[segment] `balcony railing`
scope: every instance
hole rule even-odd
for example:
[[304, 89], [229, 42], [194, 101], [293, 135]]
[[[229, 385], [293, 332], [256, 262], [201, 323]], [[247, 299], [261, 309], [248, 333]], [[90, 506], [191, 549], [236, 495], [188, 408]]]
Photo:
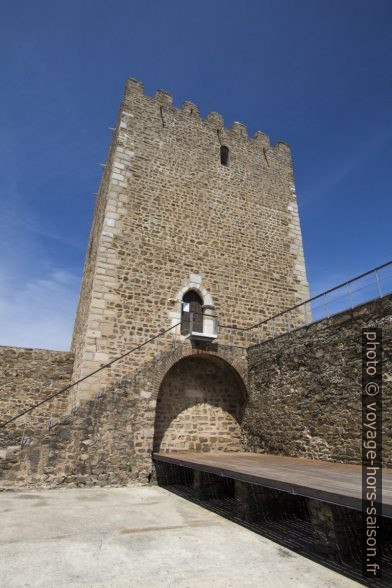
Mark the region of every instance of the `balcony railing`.
[[198, 341], [211, 342], [217, 339], [218, 335], [218, 324], [217, 317], [213, 315], [202, 314], [202, 331], [198, 330], [194, 327], [200, 323], [195, 319], [197, 318], [196, 313], [192, 312], [191, 311], [189, 319], [189, 333], [185, 336], [191, 340]]

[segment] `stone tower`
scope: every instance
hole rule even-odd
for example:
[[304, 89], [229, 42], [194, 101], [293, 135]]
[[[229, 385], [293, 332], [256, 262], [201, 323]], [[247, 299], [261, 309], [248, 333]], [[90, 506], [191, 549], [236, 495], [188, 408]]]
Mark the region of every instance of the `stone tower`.
[[[183, 324], [175, 332], [179, 340], [185, 337], [189, 323], [189, 309], [194, 311], [194, 331], [210, 334], [216, 330], [215, 322], [247, 326], [306, 299], [308, 291], [293, 177], [290, 149], [283, 141], [272, 147], [265, 133], [258, 132], [250, 139], [244, 125], [237, 122], [226, 129], [221, 115], [212, 112], [203, 120], [195, 104], [185, 101], [181, 108], [173, 107], [171, 94], [159, 90], [154, 98], [145, 96], [141, 82], [128, 79], [98, 195], [86, 259], [72, 346], [75, 355], [74, 380], [85, 375], [131, 348], [182, 320]], [[96, 376], [79, 385], [81, 394], [87, 398], [100, 384]], [[216, 341], [218, 345], [227, 343], [228, 333], [220, 329]], [[124, 367], [115, 375], [127, 375]]]

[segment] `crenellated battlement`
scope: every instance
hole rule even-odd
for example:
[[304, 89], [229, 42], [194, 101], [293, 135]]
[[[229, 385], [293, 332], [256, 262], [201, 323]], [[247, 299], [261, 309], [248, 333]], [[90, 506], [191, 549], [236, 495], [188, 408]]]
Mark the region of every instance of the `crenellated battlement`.
[[[246, 124], [236, 121], [227, 126], [220, 112], [200, 113], [199, 105], [187, 100], [181, 105], [173, 103], [173, 95], [159, 88], [153, 96], [146, 96], [143, 82], [128, 78], [98, 196], [74, 336], [75, 364], [74, 378], [96, 369], [99, 365], [145, 339], [150, 335], [181, 320], [182, 299], [174, 296], [188, 284], [201, 296], [203, 310], [214, 313], [223, 324], [249, 324], [255, 315], [261, 319], [294, 305], [308, 296], [290, 150], [284, 142], [278, 142], [272, 148], [266, 134], [259, 130], [250, 138]], [[101, 384], [94, 378], [81, 384], [80, 394], [88, 397]], [[213, 310], [205, 300], [204, 290], [214, 302]], [[222, 332], [221, 343], [227, 345], [228, 339]]]
[[144, 84], [141, 82], [132, 78], [128, 78], [125, 89], [124, 98], [135, 96], [143, 97], [158, 104], [162, 108], [169, 108], [173, 112], [186, 113], [205, 124], [215, 128], [223, 139], [225, 133], [236, 139], [243, 139], [264, 149], [272, 149], [273, 151], [290, 154], [291, 153], [290, 146], [286, 143], [282, 141], [278, 141], [275, 145], [270, 145], [269, 136], [261, 131], [256, 131], [251, 138], [248, 134], [248, 130], [246, 125], [240, 122], [236, 121], [229, 127], [225, 127], [224, 122], [224, 118], [220, 113], [214, 112], [209, 112], [206, 118], [201, 118], [198, 106], [190, 101], [184, 101], [180, 108], [173, 106], [173, 95], [166, 91], [161, 89], [157, 90], [154, 97], [147, 96], [144, 92]]
[[[4, 413], [9, 425], [15, 413], [37, 403], [34, 419], [23, 421], [0, 441], [0, 475], [13, 469], [12, 480], [58, 484], [115, 484], [150, 478], [152, 451], [242, 451], [242, 426], [247, 383], [246, 352], [256, 339], [272, 336], [265, 319], [272, 316], [287, 316], [283, 311], [309, 298], [289, 146], [280, 141], [272, 148], [267, 135], [259, 130], [250, 138], [246, 125], [235, 120], [228, 129], [221, 113], [210, 112], [203, 118], [197, 105], [185, 100], [181, 106], [173, 105], [173, 95], [159, 88], [153, 97], [146, 96], [142, 82], [129, 78], [122, 98], [96, 201], [74, 330], [73, 355], [37, 350], [4, 350], [9, 372], [4, 381], [8, 408]], [[287, 323], [273, 322], [274, 344], [286, 330], [293, 330], [302, 316], [291, 313]], [[24, 447], [20, 452], [21, 467], [12, 468], [16, 460], [11, 446], [21, 441]], [[54, 398], [62, 380], [74, 383]], [[262, 323], [253, 333], [242, 326]], [[16, 367], [20, 391], [15, 395], [15, 371]], [[49, 422], [48, 432], [40, 443], [42, 430]]]

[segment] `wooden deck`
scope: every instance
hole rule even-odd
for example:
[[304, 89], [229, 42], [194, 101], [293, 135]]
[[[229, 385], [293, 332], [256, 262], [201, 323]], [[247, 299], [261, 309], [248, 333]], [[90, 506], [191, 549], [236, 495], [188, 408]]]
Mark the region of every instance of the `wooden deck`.
[[[362, 509], [362, 497], [361, 466], [264, 454], [244, 453], [198, 453], [183, 452], [179, 453], [157, 453], [153, 455], [153, 459], [211, 473], [222, 476], [288, 492], [360, 510]], [[383, 469], [383, 476], [382, 499], [384, 516], [392, 517], [392, 470]]]

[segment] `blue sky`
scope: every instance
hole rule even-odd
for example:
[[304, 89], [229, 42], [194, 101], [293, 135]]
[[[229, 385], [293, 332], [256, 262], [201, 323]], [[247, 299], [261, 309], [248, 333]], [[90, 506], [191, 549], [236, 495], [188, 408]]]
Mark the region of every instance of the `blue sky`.
[[206, 0], [189, 1], [52, 1], [2, 0], [0, 24], [0, 193], [2, 217], [0, 240], [0, 344], [68, 349], [94, 202], [111, 135], [126, 77], [141, 79], [149, 96], [159, 87], [172, 92], [176, 106], [188, 99], [199, 105], [203, 117], [211, 110], [222, 114], [228, 127], [235, 119], [247, 125], [251, 134], [259, 129], [269, 134], [273, 143], [282, 138], [292, 146], [308, 275], [313, 295], [391, 258], [390, 240], [391, 226], [392, 78], [392, 2], [388, 0], [262, 0], [238, 2]]

